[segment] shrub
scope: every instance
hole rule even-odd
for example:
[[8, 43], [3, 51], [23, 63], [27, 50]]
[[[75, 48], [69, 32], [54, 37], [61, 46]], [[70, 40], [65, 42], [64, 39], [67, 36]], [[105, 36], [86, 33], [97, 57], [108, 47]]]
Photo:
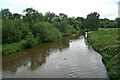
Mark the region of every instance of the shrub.
[[30, 31], [29, 33], [26, 37], [26, 39], [25, 48], [29, 48], [35, 46], [38, 42], [38, 41]]

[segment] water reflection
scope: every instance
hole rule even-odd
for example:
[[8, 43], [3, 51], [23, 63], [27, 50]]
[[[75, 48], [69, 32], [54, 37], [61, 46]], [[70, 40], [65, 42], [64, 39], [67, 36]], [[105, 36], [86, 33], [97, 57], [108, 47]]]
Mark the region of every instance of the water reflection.
[[87, 32], [85, 32], [84, 36], [85, 40], [84, 41], [88, 48], [88, 50], [92, 50], [92, 48], [90, 44], [88, 43], [87, 38]]
[[10, 77], [22, 78], [20, 77], [29, 78], [75, 78], [73, 77], [80, 78], [106, 78], [107, 76], [105, 68], [102, 62], [102, 60], [101, 55], [100, 55], [87, 45], [86, 46], [87, 42], [84, 36], [83, 36], [76, 35], [72, 37], [63, 37], [59, 39], [54, 42], [47, 43], [43, 43], [33, 48], [24, 50], [10, 55], [4, 56], [3, 57], [3, 77], [12, 78]]
[[[37, 68], [42, 66], [42, 64], [46, 62], [46, 57], [47, 57], [49, 56], [51, 52], [58, 50], [61, 51], [66, 49], [69, 48], [69, 42], [71, 38], [72, 37], [64, 37], [59, 39], [55, 42], [47, 43], [43, 43], [39, 45], [36, 46], [36, 47], [29, 49], [28, 49], [18, 52], [11, 54], [12, 55], [3, 56], [3, 61], [2, 59], [3, 63], [2, 61], [3, 65], [2, 63], [3, 69], [3, 71], [7, 71], [7, 70], [13, 73], [15, 73], [19, 67], [28, 65], [28, 66], [30, 70], [34, 70], [37, 69]], [[75, 38], [76, 37], [72, 38], [75, 39]]]

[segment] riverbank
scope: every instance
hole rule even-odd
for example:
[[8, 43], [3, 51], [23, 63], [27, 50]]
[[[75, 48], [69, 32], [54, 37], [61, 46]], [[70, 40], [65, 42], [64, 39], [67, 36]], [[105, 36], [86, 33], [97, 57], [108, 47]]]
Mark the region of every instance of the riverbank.
[[120, 49], [118, 35], [118, 30], [120, 29], [116, 28], [101, 28], [97, 31], [92, 32], [88, 32], [88, 34], [87, 39], [90, 44], [93, 48], [95, 50], [100, 53], [101, 53], [104, 64], [105, 63], [107, 70], [107, 72], [109, 76], [112, 80], [120, 80], [119, 73], [120, 64], [119, 66], [120, 51], [119, 51]]
[[[36, 46], [37, 44], [41, 44], [46, 42], [41, 42], [37, 40], [39, 39], [32, 37], [34, 38], [30, 38], [26, 40], [21, 40], [21, 41], [16, 43], [6, 44], [2, 45], [2, 55], [8, 55], [13, 53], [19, 51], [29, 48]], [[72, 37], [70, 38], [75, 37], [73, 35], [75, 34], [70, 34], [72, 35], [63, 35], [62, 37], [70, 36]], [[80, 35], [80, 32], [76, 32], [76, 34], [75, 35]], [[30, 37], [30, 36], [29, 35], [29, 37]], [[61, 37], [60, 37], [60, 38], [61, 38]]]

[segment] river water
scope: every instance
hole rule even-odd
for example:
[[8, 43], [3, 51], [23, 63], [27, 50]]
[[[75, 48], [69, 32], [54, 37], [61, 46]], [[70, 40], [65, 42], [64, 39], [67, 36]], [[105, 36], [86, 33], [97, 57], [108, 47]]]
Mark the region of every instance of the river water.
[[5, 56], [3, 56], [2, 63], [3, 61], [2, 67], [3, 72], [2, 74], [3, 78], [107, 78], [106, 68], [102, 62], [102, 58], [100, 54], [96, 52], [88, 45], [84, 36], [79, 36], [81, 37], [76, 37], [72, 39], [69, 37], [64, 37], [60, 39], [59, 39], [55, 42], [41, 43], [43, 44], [38, 45], [35, 47], [21, 51]]

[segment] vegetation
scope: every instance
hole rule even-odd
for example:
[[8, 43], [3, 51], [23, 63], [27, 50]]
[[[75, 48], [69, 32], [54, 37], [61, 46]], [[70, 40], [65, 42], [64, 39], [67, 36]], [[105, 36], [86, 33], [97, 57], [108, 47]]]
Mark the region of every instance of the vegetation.
[[44, 15], [41, 13], [32, 8], [28, 8], [22, 11], [26, 14], [25, 15], [14, 13], [12, 14], [9, 9], [3, 9], [1, 10], [2, 14], [2, 55], [7, 55], [23, 49], [32, 47], [40, 43], [54, 41], [58, 38], [62, 37], [63, 36], [69, 36], [76, 33], [81, 32], [88, 31], [88, 40], [94, 49], [102, 54], [103, 58], [103, 60], [105, 63], [107, 68], [108, 74], [112, 79], [118, 79], [119, 76], [118, 71], [120, 67], [118, 59], [119, 59], [120, 53], [120, 49], [119, 42], [118, 38], [120, 38], [120, 36], [118, 37], [118, 26], [120, 29], [120, 18], [116, 18], [115, 20], [110, 20], [106, 18], [102, 19], [99, 19], [100, 15], [96, 12], [88, 14], [86, 19], [82, 17], [76, 17], [78, 18], [73, 17], [69, 17], [65, 14], [63, 13], [59, 13], [61, 14], [57, 15], [54, 13], [48, 12]]
[[[44, 15], [41, 13], [32, 8], [28, 8], [22, 11], [26, 14], [24, 15], [16, 13], [14, 13], [12, 14], [9, 9], [3, 9], [1, 10], [2, 14], [2, 40], [3, 50], [2, 55], [8, 54], [17, 51], [17, 48], [15, 48], [12, 46], [15, 50], [9, 51], [9, 48], [8, 48], [11, 45], [19, 45], [21, 41], [26, 42], [22, 44], [24, 44], [24, 48], [27, 48], [32, 47], [39, 43], [51, 41], [55, 41], [58, 38], [64, 36], [69, 36], [78, 32], [83, 31], [93, 31], [98, 30], [99, 27], [106, 28], [112, 27], [112, 28], [117, 26], [117, 22], [119, 22], [120, 20], [118, 17], [116, 20], [111, 20], [104, 18], [106, 19], [99, 19], [99, 17], [100, 15], [96, 12], [89, 14], [88, 14], [86, 19], [85, 19], [81, 17], [76, 17], [78, 18], [73, 17], [69, 17], [65, 14], [63, 13], [59, 13], [61, 14], [57, 15], [54, 13], [48, 12]], [[6, 46], [8, 45], [8, 47]]]
[[97, 51], [101, 53], [102, 57], [107, 69], [108, 74], [111, 79], [116, 80], [120, 79], [119, 71], [120, 69], [119, 58], [120, 60], [120, 47], [119, 43], [120, 44], [119, 40], [120, 36], [118, 36], [118, 29], [120, 32], [120, 28], [101, 28], [97, 31], [92, 32], [88, 32], [88, 36], [87, 38], [92, 47]]
[[54, 41], [58, 38], [62, 37], [63, 36], [69, 36], [78, 32], [81, 30], [82, 21], [80, 17], [79, 17], [76, 19], [72, 18], [68, 18], [67, 14], [61, 13], [58, 15], [57, 14], [48, 12], [44, 15], [41, 13], [32, 8], [28, 8], [22, 11], [26, 14], [24, 15], [19, 14], [17, 13], [13, 13], [13, 14], [8, 10], [10, 9], [2, 9], [2, 42], [3, 48], [2, 55], [6, 55], [23, 49], [28, 48], [35, 46], [35, 45], [43, 42]]
[[100, 24], [99, 20], [99, 16], [100, 16], [98, 13], [94, 12], [95, 13], [88, 14], [86, 19], [84, 25], [88, 32], [89, 31], [94, 31], [98, 30]]

